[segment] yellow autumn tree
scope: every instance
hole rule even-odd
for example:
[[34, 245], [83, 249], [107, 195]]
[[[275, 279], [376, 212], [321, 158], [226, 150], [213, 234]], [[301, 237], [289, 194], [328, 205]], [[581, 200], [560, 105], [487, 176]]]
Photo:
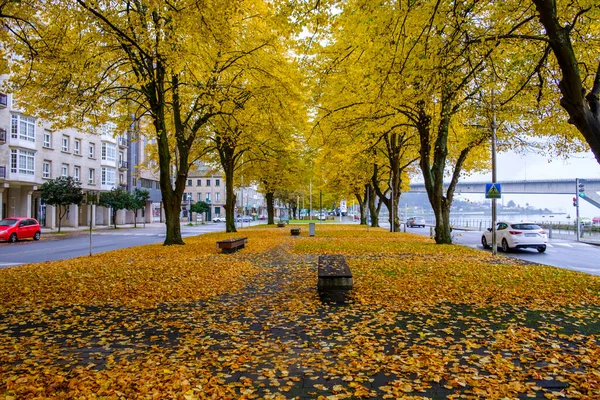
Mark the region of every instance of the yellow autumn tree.
[[[29, 113], [54, 121], [58, 125], [78, 126], [93, 130], [110, 121], [125, 130], [133, 120], [147, 119], [154, 130], [157, 146], [162, 197], [165, 208], [167, 232], [164, 244], [183, 244], [178, 219], [181, 201], [189, 169], [197, 154], [195, 148], [209, 131], [207, 124], [215, 117], [231, 113], [222, 105], [235, 103], [241, 81], [233, 78], [261, 57], [272, 60], [272, 49], [279, 44], [286, 19], [274, 13], [272, 3], [259, 0], [241, 0], [211, 1], [179, 0], [168, 2], [151, 0], [129, 1], [109, 1], [67, 0], [59, 2], [41, 0], [36, 5], [36, 26], [13, 26], [24, 36], [32, 38], [28, 44], [18, 40], [11, 42], [11, 48], [17, 55], [11, 63], [12, 90], [17, 93]], [[268, 68], [248, 71], [256, 75], [267, 75], [272, 72]]]

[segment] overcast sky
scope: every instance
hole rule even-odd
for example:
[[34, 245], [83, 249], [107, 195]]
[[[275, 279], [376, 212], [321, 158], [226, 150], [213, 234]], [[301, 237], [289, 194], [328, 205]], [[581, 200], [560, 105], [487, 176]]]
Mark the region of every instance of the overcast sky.
[[[596, 161], [591, 152], [587, 153], [579, 153], [572, 155], [568, 160], [558, 159], [551, 159], [531, 153], [523, 155], [512, 153], [499, 153], [497, 156], [497, 181], [526, 180], [555, 179], [600, 178], [600, 164]], [[463, 178], [463, 181], [486, 181], [491, 180], [491, 172], [487, 174], [478, 174]]]

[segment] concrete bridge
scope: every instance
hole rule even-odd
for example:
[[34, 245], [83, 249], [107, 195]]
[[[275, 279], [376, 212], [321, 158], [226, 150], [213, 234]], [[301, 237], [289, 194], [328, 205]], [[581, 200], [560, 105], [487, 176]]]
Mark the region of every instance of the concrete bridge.
[[[532, 180], [510, 181], [500, 182], [502, 194], [563, 194], [575, 196], [578, 194], [578, 190], [575, 179], [563, 179], [559, 180]], [[580, 197], [580, 201], [584, 200], [600, 208], [600, 195], [597, 194], [600, 192], [600, 179], [580, 179], [579, 183], [584, 185], [585, 189], [585, 197]], [[461, 194], [474, 193], [485, 194], [485, 186], [491, 182], [459, 182], [456, 187], [456, 192]], [[425, 193], [425, 186], [421, 183], [415, 183], [410, 185], [410, 192], [417, 193]], [[447, 188], [447, 182], [443, 185]]]

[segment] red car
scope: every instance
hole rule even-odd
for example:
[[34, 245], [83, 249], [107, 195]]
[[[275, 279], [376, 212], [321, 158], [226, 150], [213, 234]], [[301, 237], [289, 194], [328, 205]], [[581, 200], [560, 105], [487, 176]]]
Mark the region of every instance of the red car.
[[41, 232], [40, 226], [37, 220], [32, 218], [18, 217], [9, 217], [0, 221], [0, 241], [15, 242], [20, 239], [31, 238], [34, 240], [40, 240]]

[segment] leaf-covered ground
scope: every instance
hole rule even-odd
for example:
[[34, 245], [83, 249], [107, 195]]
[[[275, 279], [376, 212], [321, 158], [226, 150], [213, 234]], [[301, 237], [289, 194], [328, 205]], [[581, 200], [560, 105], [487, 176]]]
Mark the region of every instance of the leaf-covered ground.
[[[273, 228], [246, 229], [236, 235], [250, 238], [245, 249], [229, 256], [217, 253], [215, 242], [231, 235], [215, 234], [186, 239], [187, 246], [146, 246], [64, 261], [0, 270], [0, 392], [7, 399], [44, 398], [108, 399], [287, 398], [474, 398], [600, 398], [600, 279], [588, 275], [516, 261], [457, 246], [439, 246], [420, 236], [345, 226], [317, 226], [317, 236], [290, 237], [289, 229]], [[353, 273], [355, 286], [348, 303], [321, 303], [316, 290], [317, 257], [323, 254], [344, 254]]]

